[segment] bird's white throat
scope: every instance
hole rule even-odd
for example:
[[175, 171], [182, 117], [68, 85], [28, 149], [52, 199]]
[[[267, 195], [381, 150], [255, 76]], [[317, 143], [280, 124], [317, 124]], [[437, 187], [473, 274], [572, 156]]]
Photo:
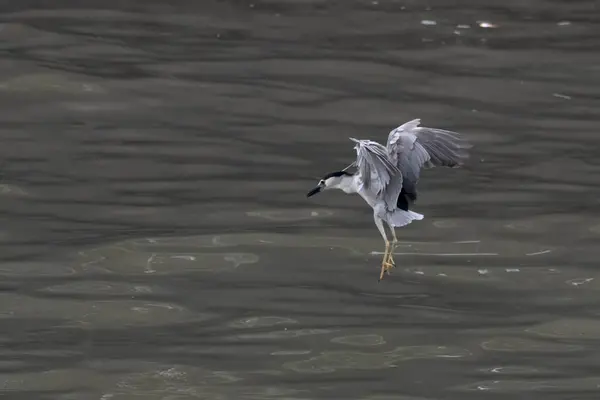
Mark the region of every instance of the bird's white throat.
[[360, 182], [357, 175], [354, 175], [350, 176], [343, 176], [340, 180], [336, 187], [337, 188], [345, 192], [346, 193], [354, 193], [358, 192], [360, 184]]

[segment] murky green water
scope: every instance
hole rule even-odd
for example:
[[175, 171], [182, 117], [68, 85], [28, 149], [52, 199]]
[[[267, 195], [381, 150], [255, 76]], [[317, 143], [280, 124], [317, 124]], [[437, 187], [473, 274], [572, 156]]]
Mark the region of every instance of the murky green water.
[[[0, 317], [0, 395], [13, 399], [183, 400], [294, 399], [434, 400], [447, 399], [597, 399], [600, 388], [600, 313], [598, 147], [600, 65], [597, 2], [511, 1], [494, 6], [476, 2], [321, 1], [87, 2], [61, 1], [50, 4], [26, 1], [0, 6]], [[321, 174], [348, 166], [354, 154], [348, 136], [385, 141], [389, 130], [415, 117], [426, 125], [465, 132], [475, 145], [469, 165], [459, 170], [426, 170], [417, 209], [426, 218], [398, 231], [397, 269], [381, 283], [377, 282], [383, 243], [361, 198], [331, 192], [306, 200], [305, 195]]]

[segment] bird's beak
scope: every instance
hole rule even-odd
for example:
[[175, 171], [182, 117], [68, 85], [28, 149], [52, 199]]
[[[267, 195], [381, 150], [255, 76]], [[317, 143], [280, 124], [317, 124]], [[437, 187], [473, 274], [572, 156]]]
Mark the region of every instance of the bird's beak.
[[322, 187], [320, 185], [314, 188], [310, 191], [308, 192], [306, 196], [309, 197], [310, 197], [318, 193], [322, 190]]

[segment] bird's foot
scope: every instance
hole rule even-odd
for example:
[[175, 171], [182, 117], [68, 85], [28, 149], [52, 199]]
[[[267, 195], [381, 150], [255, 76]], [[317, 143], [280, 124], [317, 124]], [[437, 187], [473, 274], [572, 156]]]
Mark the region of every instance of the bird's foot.
[[385, 273], [390, 274], [390, 270], [396, 266], [392, 263], [388, 262], [383, 262], [382, 265], [379, 280], [380, 282], [383, 278]]
[[388, 257], [388, 261], [387, 261], [390, 265], [391, 263], [394, 268], [395, 266], [395, 262], [393, 258], [393, 255], [390, 253]]

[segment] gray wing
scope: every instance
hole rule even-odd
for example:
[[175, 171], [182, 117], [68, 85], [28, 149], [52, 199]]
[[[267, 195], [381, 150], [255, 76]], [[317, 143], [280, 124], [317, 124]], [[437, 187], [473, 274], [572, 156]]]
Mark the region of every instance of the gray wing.
[[397, 200], [401, 190], [403, 180], [401, 171], [394, 164], [390, 158], [387, 149], [379, 143], [368, 140], [360, 140], [349, 138], [356, 143], [354, 148], [357, 153], [357, 158], [355, 162], [359, 176], [365, 189], [369, 190], [377, 196], [377, 198], [383, 200], [388, 211], [396, 210]]
[[419, 179], [420, 171], [423, 167], [428, 168], [436, 166], [453, 167], [461, 165], [468, 156], [467, 149], [472, 147], [469, 143], [462, 139], [458, 133], [434, 128], [419, 127], [420, 119], [416, 119], [406, 123], [391, 131], [388, 136], [387, 147], [391, 160], [401, 171], [404, 176], [404, 190], [416, 198], [416, 186]]

